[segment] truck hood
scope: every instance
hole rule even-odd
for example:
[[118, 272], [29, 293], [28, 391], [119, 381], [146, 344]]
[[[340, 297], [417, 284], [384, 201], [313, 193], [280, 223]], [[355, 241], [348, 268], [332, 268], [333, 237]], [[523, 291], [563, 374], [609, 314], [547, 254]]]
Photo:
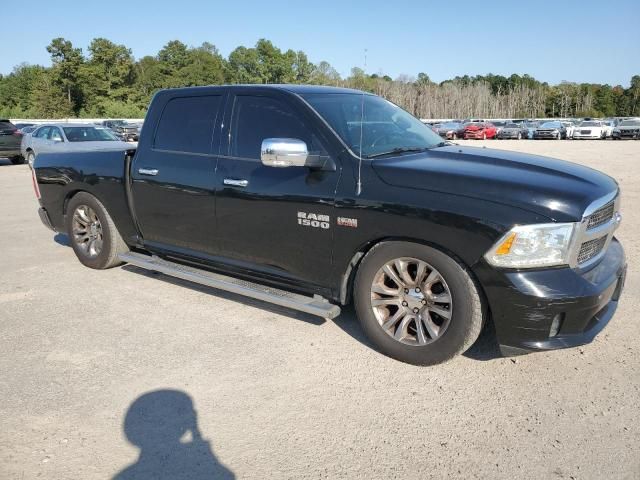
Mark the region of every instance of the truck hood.
[[545, 216], [554, 221], [580, 221], [586, 208], [595, 200], [617, 190], [617, 183], [610, 177], [598, 171], [566, 161], [515, 152], [473, 147], [463, 147], [455, 145], [431, 150], [425, 153], [397, 156], [374, 160], [372, 164], [374, 170], [383, 182], [394, 186], [428, 190], [465, 196], [517, 207]]

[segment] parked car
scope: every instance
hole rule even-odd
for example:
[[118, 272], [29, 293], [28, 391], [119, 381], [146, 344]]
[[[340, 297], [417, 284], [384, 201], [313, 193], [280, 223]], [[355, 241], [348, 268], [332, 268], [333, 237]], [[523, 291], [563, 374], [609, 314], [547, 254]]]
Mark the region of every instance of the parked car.
[[529, 139], [533, 139], [533, 134], [535, 130], [539, 127], [541, 123], [537, 121], [528, 121], [524, 123], [524, 127], [526, 128], [528, 133], [527, 138]]
[[0, 119], [0, 157], [8, 157], [12, 164], [20, 164], [24, 163], [24, 158], [21, 154], [20, 150], [20, 146], [22, 139], [22, 133], [7, 119]]
[[601, 121], [595, 120], [588, 120], [582, 122], [574, 129], [573, 138], [576, 139], [602, 139], [606, 138], [607, 132], [607, 127], [605, 127]]
[[472, 122], [465, 124], [464, 139], [483, 139], [483, 140], [495, 138], [496, 134], [496, 127], [492, 123], [486, 122]]
[[497, 120], [492, 120], [491, 123], [496, 129], [496, 138], [501, 129], [506, 125], [507, 121]]
[[24, 137], [24, 135], [32, 133], [35, 129], [37, 129], [39, 125], [34, 125], [36, 124], [30, 126], [26, 126], [20, 129], [20, 130]]
[[632, 119], [622, 120], [617, 127], [613, 130], [612, 134], [612, 138], [617, 140], [620, 139], [640, 139], [640, 119], [636, 118], [637, 119]]
[[460, 138], [464, 138], [465, 127], [462, 123], [456, 122], [447, 122], [439, 125], [435, 130], [440, 136], [449, 140], [455, 140]]
[[17, 129], [23, 132], [24, 128], [31, 127], [35, 125], [32, 123], [16, 123], [15, 125]]
[[600, 123], [602, 123], [604, 130], [605, 135], [604, 138], [611, 138], [615, 124], [616, 123], [612, 120], [604, 120]]
[[108, 128], [114, 132], [122, 141], [129, 142], [137, 142], [139, 138], [139, 127], [135, 124], [130, 124], [124, 120], [107, 120], [102, 122], [102, 126]]
[[130, 144], [120, 141], [104, 128], [89, 124], [58, 123], [60, 124], [46, 124], [39, 127], [33, 132], [24, 136], [21, 147], [21, 153], [31, 166], [38, 155], [45, 152], [54, 152], [58, 153], [76, 151], [109, 150], [123, 151], [132, 148]]
[[97, 269], [111, 268], [122, 262], [328, 318], [339, 316], [342, 305], [353, 303], [362, 328], [377, 348], [391, 357], [425, 366], [448, 360], [471, 346], [490, 317], [503, 353], [512, 354], [569, 347], [590, 342], [614, 315], [624, 283], [626, 263], [622, 246], [613, 235], [621, 219], [619, 187], [611, 177], [581, 165], [526, 154], [448, 144], [417, 119], [381, 97], [355, 90], [303, 85], [240, 85], [163, 90], [154, 96], [146, 117], [154, 129], [144, 129], [137, 150], [38, 155], [32, 173], [42, 223], [68, 235], [75, 254], [84, 265]]
[[566, 127], [559, 121], [549, 121], [544, 123], [534, 130], [533, 135], [533, 139], [555, 139], [559, 140], [567, 138]]
[[528, 129], [523, 124], [513, 123], [506, 123], [500, 130], [496, 135], [496, 138], [501, 139], [524, 139], [528, 138]]
[[573, 137], [573, 133], [575, 129], [575, 123], [570, 121], [565, 121], [561, 122], [564, 126], [566, 130], [566, 137], [567, 139], [571, 139]]

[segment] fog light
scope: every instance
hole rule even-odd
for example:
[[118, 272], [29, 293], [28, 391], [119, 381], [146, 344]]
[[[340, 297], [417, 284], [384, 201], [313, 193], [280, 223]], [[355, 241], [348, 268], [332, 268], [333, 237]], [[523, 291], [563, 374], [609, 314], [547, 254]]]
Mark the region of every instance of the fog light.
[[554, 316], [552, 323], [550, 328], [549, 337], [555, 337], [558, 333], [561, 327], [564, 317], [564, 313], [559, 313]]

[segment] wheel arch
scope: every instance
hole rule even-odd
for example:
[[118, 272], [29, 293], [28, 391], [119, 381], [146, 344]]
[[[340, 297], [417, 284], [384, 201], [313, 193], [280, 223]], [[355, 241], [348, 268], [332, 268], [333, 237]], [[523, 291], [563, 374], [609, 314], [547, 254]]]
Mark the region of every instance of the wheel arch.
[[487, 315], [486, 319], [491, 317], [490, 307], [483, 287], [473, 270], [459, 255], [449, 249], [438, 244], [424, 239], [402, 236], [389, 236], [372, 240], [360, 246], [351, 258], [341, 277], [339, 300], [341, 305], [347, 305], [352, 301], [353, 293], [353, 286], [356, 274], [361, 264], [362, 260], [374, 247], [383, 243], [396, 242], [405, 242], [419, 244], [431, 247], [447, 255], [457, 262], [470, 276], [478, 291], [483, 308]]

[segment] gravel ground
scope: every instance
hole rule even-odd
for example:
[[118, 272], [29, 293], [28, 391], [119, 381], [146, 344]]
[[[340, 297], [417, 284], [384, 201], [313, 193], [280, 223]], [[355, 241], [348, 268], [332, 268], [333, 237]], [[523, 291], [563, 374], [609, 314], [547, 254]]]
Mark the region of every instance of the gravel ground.
[[587, 347], [501, 359], [490, 329], [467, 354], [438, 367], [420, 368], [400, 363], [374, 352], [361, 335], [351, 310], [328, 322], [127, 267], [98, 272], [83, 268], [62, 236], [52, 234], [39, 223], [27, 165], [13, 166], [0, 159], [0, 252], [0, 479], [79, 479], [128, 478], [215, 478], [522, 478], [625, 479], [640, 478], [640, 358], [638, 313], [640, 302], [640, 142], [586, 141], [472, 141], [464, 143], [550, 155], [595, 167], [615, 177], [623, 187], [623, 223], [618, 233], [628, 255], [629, 275], [618, 313], [600, 336]]

